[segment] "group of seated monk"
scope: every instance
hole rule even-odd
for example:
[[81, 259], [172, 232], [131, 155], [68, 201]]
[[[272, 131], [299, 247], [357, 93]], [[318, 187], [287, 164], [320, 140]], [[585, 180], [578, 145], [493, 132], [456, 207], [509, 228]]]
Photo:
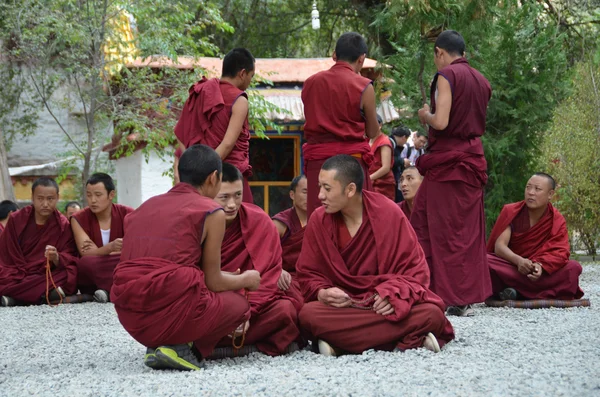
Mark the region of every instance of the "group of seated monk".
[[[415, 167], [405, 168], [400, 180], [404, 201], [399, 205], [379, 193], [362, 190], [366, 182], [361, 164], [351, 155], [337, 155], [325, 161], [318, 176], [320, 207], [307, 219], [307, 180], [303, 175], [294, 179], [289, 190], [293, 207], [270, 218], [260, 207], [244, 202], [244, 178], [236, 167], [222, 162], [218, 154], [206, 145], [193, 145], [182, 154], [178, 164], [179, 183], [166, 193], [147, 200], [136, 210], [113, 203], [115, 185], [108, 174], [94, 174], [85, 184], [88, 207], [73, 214], [69, 220], [56, 209], [59, 196], [58, 184], [50, 178], [39, 178], [32, 186], [32, 205], [11, 213], [5, 230], [0, 236], [0, 291], [3, 306], [56, 300], [77, 292], [93, 295], [98, 302], [113, 301], [121, 324], [132, 337], [148, 348], [143, 363], [154, 369], [198, 370], [203, 366], [203, 360], [260, 351], [272, 357], [294, 351], [311, 341], [314, 351], [331, 356], [347, 353], [360, 353], [368, 349], [399, 351], [421, 347], [437, 352], [454, 337], [454, 331], [444, 312], [446, 303], [430, 289], [430, 269], [409, 220], [415, 194], [422, 179]], [[505, 206], [488, 241], [490, 270], [496, 295], [503, 299], [574, 299], [584, 295], [577, 283], [582, 266], [570, 259], [565, 220], [550, 203], [555, 188], [553, 179], [547, 174], [535, 174], [527, 184], [525, 201]], [[0, 203], [1, 216], [16, 209]]]
[[[37, 179], [32, 186], [32, 204], [20, 210], [2, 203], [3, 212], [12, 212], [3, 225], [4, 232], [0, 236], [0, 293], [2, 306], [13, 306], [23, 304], [37, 304], [45, 302], [60, 301], [67, 296], [78, 293], [93, 295], [97, 302], [108, 302], [112, 280], [112, 274], [119, 261], [122, 242], [124, 217], [134, 209], [111, 202], [116, 192], [112, 177], [102, 172], [91, 176], [85, 185], [88, 207], [70, 214], [69, 218], [60, 213], [56, 207], [59, 200], [59, 186], [53, 179], [45, 177]], [[75, 207], [71, 201], [66, 207], [67, 213]]]

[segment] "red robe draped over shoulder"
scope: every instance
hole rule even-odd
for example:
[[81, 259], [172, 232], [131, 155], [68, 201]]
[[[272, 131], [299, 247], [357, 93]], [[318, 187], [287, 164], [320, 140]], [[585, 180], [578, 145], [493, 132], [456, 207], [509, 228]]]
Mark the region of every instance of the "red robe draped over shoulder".
[[[371, 152], [374, 157], [373, 161], [369, 168], [370, 175], [372, 174], [382, 167], [382, 161], [381, 148], [385, 146], [390, 147], [391, 167], [394, 164], [393, 153], [393, 148], [390, 140], [388, 136], [384, 134], [380, 134], [373, 142], [371, 146]], [[396, 182], [391, 168], [390, 171], [385, 175], [373, 181], [373, 190], [384, 195], [394, 201], [395, 199]]]
[[528, 299], [577, 299], [584, 295], [578, 284], [578, 278], [582, 270], [581, 265], [575, 261], [570, 261], [570, 247], [566, 222], [561, 213], [550, 203], [541, 219], [533, 226], [522, 232], [512, 231], [508, 247], [516, 254], [542, 266], [544, 272], [539, 280], [535, 282], [530, 281], [527, 277], [518, 273], [516, 266], [494, 254], [496, 241], [501, 234], [524, 212], [528, 220], [528, 213], [525, 201], [515, 202], [504, 206], [492, 230], [487, 246], [489, 267], [491, 272], [495, 294], [507, 287], [515, 288], [523, 296]]
[[3, 232], [5, 228], [4, 225], [0, 224], [0, 234], [2, 234], [2, 232]]
[[[363, 192], [363, 224], [347, 246], [341, 250], [338, 246], [337, 232], [338, 228], [336, 224], [339, 214], [326, 214], [322, 208], [315, 211], [306, 228], [303, 246], [297, 265], [297, 275], [306, 301], [323, 306], [320, 302], [316, 302], [319, 290], [334, 287], [342, 289], [356, 301], [361, 301], [370, 298], [376, 293], [383, 298], [387, 298], [394, 309], [394, 313], [384, 317], [389, 322], [400, 324], [408, 318], [413, 308], [420, 305], [429, 304], [435, 308], [437, 315], [442, 323], [436, 335], [441, 345], [454, 338], [453, 328], [444, 315], [445, 305], [441, 298], [429, 290], [429, 270], [415, 234], [403, 213], [394, 202], [375, 192]], [[406, 348], [419, 347], [424, 334], [415, 339], [398, 343]], [[371, 315], [375, 312], [349, 308], [336, 310], [356, 310], [355, 316]], [[351, 331], [350, 324], [346, 324]]]
[[202, 251], [202, 237], [205, 220], [208, 215], [222, 209], [215, 201], [203, 196], [189, 184], [179, 183], [167, 193], [150, 198], [126, 218], [121, 262], [115, 269], [111, 298], [121, 323], [134, 339], [148, 347], [192, 342], [204, 357], [209, 356], [220, 339], [230, 333], [249, 317], [249, 307], [245, 299], [234, 292], [214, 293], [207, 288], [204, 279], [204, 274], [200, 267]]
[[[238, 269], [242, 272], [249, 270], [256, 270], [262, 275], [259, 290], [250, 292], [248, 297], [251, 309], [251, 318], [250, 329], [246, 337], [246, 344], [254, 344], [266, 354], [275, 355], [283, 353], [290, 343], [298, 339], [300, 333], [297, 324], [297, 311], [302, 307], [302, 302], [284, 294], [277, 285], [282, 269], [282, 258], [280, 240], [276, 227], [266, 213], [258, 206], [247, 203], [242, 203], [236, 219], [227, 227], [222, 245], [221, 262], [223, 271], [234, 272]], [[268, 321], [264, 321], [263, 316], [269, 316], [272, 311], [273, 306], [285, 306], [283, 316], [278, 314]], [[273, 327], [273, 332], [265, 337], [261, 328]], [[257, 339], [253, 333], [261, 333], [262, 338]]]
[[76, 293], [77, 263], [77, 251], [70, 225], [66, 217], [56, 209], [43, 226], [38, 226], [35, 221], [35, 212], [33, 206], [28, 206], [11, 214], [5, 230], [0, 236], [0, 295], [5, 295], [27, 303], [39, 303], [42, 297], [46, 292], [46, 280], [45, 276], [46, 264], [45, 250], [47, 245], [55, 246], [59, 254], [59, 264], [52, 272], [54, 282], [68, 295]]
[[404, 200], [399, 203], [397, 203], [398, 207], [402, 210], [408, 220], [410, 220], [411, 215], [411, 211], [409, 207], [408, 202], [405, 200]]
[[[111, 290], [114, 270], [120, 260], [120, 255], [106, 255], [104, 256], [82, 256], [78, 265], [78, 279], [77, 284], [82, 293], [93, 293], [95, 289], [99, 288], [107, 291]], [[72, 216], [78, 223], [84, 231], [97, 247], [103, 247], [101, 231], [97, 217], [88, 206]], [[111, 221], [109, 243], [118, 238], [124, 238], [124, 221], [126, 216], [134, 210], [130, 207], [113, 203], [111, 206]]]
[[282, 266], [292, 277], [290, 288], [284, 293], [300, 303], [304, 301], [296, 275], [296, 264], [301, 250], [305, 228], [303, 227], [294, 206], [275, 215], [273, 219], [283, 223], [287, 228], [286, 232], [281, 239], [282, 255]]

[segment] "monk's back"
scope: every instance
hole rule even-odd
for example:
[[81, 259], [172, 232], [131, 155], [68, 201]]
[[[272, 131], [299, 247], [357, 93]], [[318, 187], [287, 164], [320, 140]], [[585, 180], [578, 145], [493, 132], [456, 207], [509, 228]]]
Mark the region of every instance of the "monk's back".
[[180, 183], [165, 194], [151, 198], [125, 219], [125, 233], [127, 237], [124, 241], [121, 256], [121, 262], [147, 257], [160, 258], [183, 265], [196, 265], [200, 262], [203, 227], [207, 215], [221, 208], [218, 204], [209, 198], [200, 195], [191, 185]]
[[361, 114], [361, 101], [362, 93], [372, 81], [355, 73], [349, 64], [342, 62], [338, 62], [331, 69], [317, 73], [306, 80], [302, 90], [302, 98], [304, 105], [305, 120], [304, 133], [308, 144], [332, 142], [364, 141], [365, 128], [364, 119]]

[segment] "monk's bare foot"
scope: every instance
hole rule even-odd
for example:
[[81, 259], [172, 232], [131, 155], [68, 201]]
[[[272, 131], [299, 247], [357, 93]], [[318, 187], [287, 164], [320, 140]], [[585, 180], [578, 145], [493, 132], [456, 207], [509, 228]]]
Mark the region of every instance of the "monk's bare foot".
[[422, 347], [435, 353], [437, 353], [441, 351], [441, 349], [438, 342], [436, 337], [430, 332], [425, 337]]
[[320, 340], [319, 339], [318, 344], [319, 353], [325, 356], [330, 356], [335, 357], [341, 355], [342, 351], [339, 349], [335, 348], [325, 341], [324, 340]]

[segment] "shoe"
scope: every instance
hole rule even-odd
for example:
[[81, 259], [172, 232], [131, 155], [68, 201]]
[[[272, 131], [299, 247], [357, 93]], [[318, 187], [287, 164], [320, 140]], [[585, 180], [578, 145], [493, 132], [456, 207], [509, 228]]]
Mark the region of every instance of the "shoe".
[[95, 291], [94, 296], [94, 301], [98, 302], [99, 303], [108, 303], [109, 301], [109, 296], [108, 291], [100, 289], [99, 289]]
[[[63, 299], [67, 296], [66, 295], [60, 286], [58, 287], [57, 288], [49, 292], [48, 298], [50, 302], [59, 301], [60, 301], [62, 297]], [[45, 295], [43, 298], [45, 299]]]
[[320, 354], [326, 356], [336, 357], [336, 356], [340, 355], [340, 352], [331, 346], [330, 344], [323, 340], [319, 340], [318, 343], [318, 349]]
[[151, 348], [147, 348], [147, 351], [144, 357], [144, 364], [149, 367], [156, 370], [169, 369], [170, 367], [166, 365], [160, 360], [156, 357], [155, 350], [156, 349]]
[[232, 358], [245, 356], [256, 352], [260, 352], [255, 345], [245, 345], [240, 349], [235, 349], [231, 346], [221, 347], [216, 347], [207, 358], [212, 360], [215, 359]]
[[190, 371], [196, 370], [200, 370], [204, 367], [204, 363], [197, 358], [192, 351], [190, 345], [186, 344], [179, 345], [169, 345], [156, 348], [155, 353], [156, 358], [162, 362], [167, 368]]
[[448, 306], [446, 310], [446, 315], [464, 317], [471, 317], [475, 314], [473, 309], [470, 305], [466, 305], [464, 306]]
[[18, 305], [15, 299], [8, 296], [1, 296], [0, 301], [1, 306], [4, 307], [10, 307]]
[[518, 296], [517, 291], [513, 288], [506, 288], [498, 294], [499, 298], [504, 301], [507, 300], [516, 300]]
[[425, 337], [422, 347], [435, 353], [440, 353], [441, 349], [437, 340], [435, 336], [430, 332]]

